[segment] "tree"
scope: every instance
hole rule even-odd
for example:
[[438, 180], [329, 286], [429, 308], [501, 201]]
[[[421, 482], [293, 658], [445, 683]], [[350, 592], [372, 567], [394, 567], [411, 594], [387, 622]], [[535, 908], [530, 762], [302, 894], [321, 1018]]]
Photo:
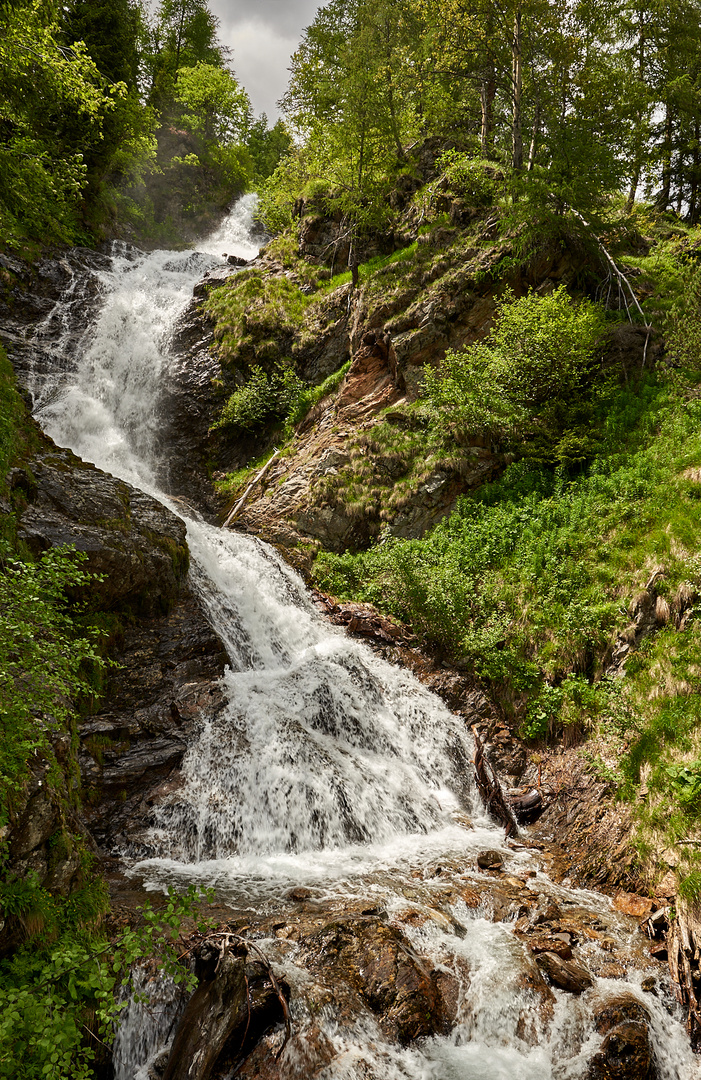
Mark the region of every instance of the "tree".
[[80, 198], [87, 179], [85, 157], [101, 142], [105, 117], [111, 113], [123, 92], [122, 86], [104, 88], [99, 70], [80, 41], [67, 48], [61, 40], [61, 31], [48, 6], [40, 2], [30, 5], [19, 4], [5, 8], [0, 43], [0, 226], [8, 243], [16, 243], [21, 234], [68, 240], [74, 235]]
[[167, 111], [170, 105], [179, 73], [183, 68], [192, 67], [200, 63], [220, 67], [224, 65], [224, 51], [218, 42], [218, 20], [210, 11], [205, 0], [161, 0], [151, 36], [150, 53], [146, 58], [151, 78], [150, 100], [159, 107]]

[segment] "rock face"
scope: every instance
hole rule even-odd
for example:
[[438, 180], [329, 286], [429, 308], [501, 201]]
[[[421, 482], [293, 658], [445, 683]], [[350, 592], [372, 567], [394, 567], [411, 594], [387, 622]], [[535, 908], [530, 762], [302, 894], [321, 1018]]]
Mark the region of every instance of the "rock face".
[[[207, 460], [212, 451], [209, 429], [222, 405], [221, 392], [216, 390], [215, 381], [221, 379], [221, 366], [212, 349], [213, 327], [202, 313], [199, 301], [195, 298], [178, 320], [171, 343], [172, 360], [169, 366], [169, 379], [163, 390], [160, 411], [163, 419], [162, 440], [167, 451], [160, 469], [159, 480], [164, 490], [187, 499], [201, 510], [212, 513], [215, 509], [207, 466]], [[228, 267], [208, 274], [204, 281], [208, 286], [220, 284], [232, 274], [232, 268]]]
[[14, 872], [36, 872], [42, 885], [66, 894], [80, 882], [83, 862], [75, 837], [82, 834], [84, 847], [94, 848], [96, 839], [108, 849], [131, 842], [134, 833], [148, 823], [149, 809], [166, 782], [172, 782], [188, 744], [206, 718], [223, 706], [218, 681], [228, 659], [222, 643], [210, 628], [186, 582], [188, 554], [184, 522], [156, 500], [60, 449], [36, 429], [34, 453], [9, 474], [9, 502], [0, 506], [0, 513], [16, 515], [17, 537], [37, 556], [53, 546], [72, 545], [87, 556], [85, 568], [101, 577], [73, 598], [87, 603], [87, 612], [109, 617], [117, 666], [109, 669], [104, 695], [105, 707], [82, 722], [80, 733], [84, 817], [80, 821], [72, 810], [74, 764], [70, 735], [57, 734], [53, 750], [63, 769], [65, 791], [47, 782], [48, 764], [37, 761], [6, 835]]
[[179, 784], [179, 766], [187, 748], [207, 720], [213, 718], [226, 704], [218, 681], [228, 660], [221, 639], [210, 629], [193, 594], [185, 587], [170, 614], [142, 620], [125, 631], [114, 654], [116, 663], [104, 693], [105, 706], [80, 724], [80, 760], [83, 783], [89, 794], [84, 813], [89, 829], [105, 851], [150, 851], [142, 836], [150, 823], [153, 807]]
[[10, 483], [18, 516], [18, 535], [36, 556], [51, 547], [71, 545], [87, 555], [86, 569], [105, 578], [91, 593], [93, 606], [106, 610], [119, 609], [149, 616], [168, 609], [177, 596], [187, 571], [188, 557], [184, 524], [160, 503], [138, 490], [82, 461], [68, 450], [60, 449], [45, 438], [43, 448], [23, 468], [12, 470]]

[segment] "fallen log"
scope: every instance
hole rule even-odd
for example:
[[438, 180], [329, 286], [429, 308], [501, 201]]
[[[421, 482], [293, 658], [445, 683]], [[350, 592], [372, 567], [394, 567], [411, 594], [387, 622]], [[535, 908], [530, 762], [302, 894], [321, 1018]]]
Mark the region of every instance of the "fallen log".
[[228, 516], [222, 527], [226, 528], [230, 526], [239, 514], [245, 503], [250, 493], [255, 486], [263, 477], [280, 453], [280, 449], [276, 449], [271, 457], [248, 486], [240, 500], [235, 505]]
[[483, 744], [474, 725], [472, 729], [475, 742], [475, 755], [473, 762], [476, 783], [488, 812], [500, 822], [505, 828], [505, 835], [513, 837], [518, 836], [518, 828], [515, 814], [504, 796], [498, 776], [486, 757]]
[[516, 817], [518, 823], [523, 824], [534, 820], [544, 807], [544, 802], [542, 794], [539, 790], [533, 789], [523, 794], [507, 795], [508, 802]]
[[699, 998], [701, 991], [701, 973], [698, 962], [701, 958], [701, 915], [695, 906], [688, 906], [681, 903], [667, 935], [667, 950], [669, 967], [676, 998], [684, 1009], [687, 1016], [686, 1028], [692, 1045], [697, 1050], [701, 1045], [701, 1005]]

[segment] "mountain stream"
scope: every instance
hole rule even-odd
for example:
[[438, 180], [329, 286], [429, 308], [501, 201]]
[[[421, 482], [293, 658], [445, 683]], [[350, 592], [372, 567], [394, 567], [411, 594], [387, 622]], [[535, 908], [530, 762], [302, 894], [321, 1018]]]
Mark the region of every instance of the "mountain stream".
[[[648, 1015], [656, 1078], [688, 1080], [699, 1075], [662, 966], [650, 960], [635, 921], [614, 911], [607, 896], [552, 884], [538, 849], [506, 841], [484, 812], [472, 780], [472, 740], [465, 724], [408, 673], [389, 664], [321, 618], [298, 576], [265, 543], [207, 524], [194, 515], [187, 518], [192, 583], [213, 626], [226, 645], [230, 665], [224, 677], [228, 706], [222, 718], [204, 725], [183, 763], [184, 783], [157, 812], [148, 860], [124, 852], [125, 869], [149, 890], [194, 883], [213, 887], [291, 986], [292, 1040], [277, 1064], [277, 1076], [390, 1080], [566, 1080], [585, 1077], [605, 1037], [594, 1022], [608, 1001], [626, 992]], [[168, 376], [170, 333], [204, 271], [221, 265], [221, 251], [251, 259], [258, 251], [250, 237], [255, 199], [247, 195], [196, 252], [143, 252], [115, 243], [107, 269], [96, 271], [100, 302], [94, 319], [75, 336], [80, 319], [80, 291], [71, 287], [36, 335], [54, 335], [56, 357], [69, 352], [76, 358], [33, 386], [36, 417], [54, 440], [90, 462], [159, 498], [183, 517], [182, 505], [158, 491], [159, 397]], [[348, 1015], [309, 959], [321, 927], [348, 917], [399, 930], [416, 958], [450, 989], [443, 1027], [404, 1044], [389, 1036], [367, 996]], [[178, 1004], [169, 986], [151, 982], [149, 1008], [131, 1001], [117, 1036], [114, 1061], [117, 1080], [145, 1080], [172, 1027]], [[543, 984], [517, 925], [549, 910], [592, 974], [592, 986], [577, 995]], [[477, 868], [476, 855], [486, 849], [502, 853], [504, 869], [491, 877]], [[272, 1052], [283, 1036], [275, 1031], [265, 1036]], [[251, 1067], [240, 1076], [274, 1075]]]

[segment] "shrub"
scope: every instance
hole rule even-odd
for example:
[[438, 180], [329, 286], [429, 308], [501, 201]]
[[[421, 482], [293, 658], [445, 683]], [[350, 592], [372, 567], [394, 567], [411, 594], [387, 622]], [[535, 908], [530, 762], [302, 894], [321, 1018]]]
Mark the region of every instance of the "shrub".
[[465, 153], [450, 148], [438, 157], [436, 165], [447, 181], [452, 192], [475, 206], [489, 206], [494, 202], [498, 187], [494, 174], [494, 167]]
[[510, 291], [497, 305], [497, 321], [486, 340], [458, 351], [449, 350], [439, 370], [429, 366], [425, 370], [424, 392], [441, 425], [469, 431], [519, 425], [558, 402], [568, 408], [581, 394], [595, 367], [598, 347], [604, 328], [604, 312], [588, 301], [575, 303], [562, 285], [549, 295], [541, 297], [531, 292], [517, 300]]
[[255, 431], [271, 421], [281, 421], [287, 417], [304, 388], [304, 384], [291, 369], [279, 366], [269, 375], [258, 366], [252, 368], [251, 376], [247, 383], [233, 393], [224, 407], [220, 418], [214, 428], [233, 427], [245, 432]]

